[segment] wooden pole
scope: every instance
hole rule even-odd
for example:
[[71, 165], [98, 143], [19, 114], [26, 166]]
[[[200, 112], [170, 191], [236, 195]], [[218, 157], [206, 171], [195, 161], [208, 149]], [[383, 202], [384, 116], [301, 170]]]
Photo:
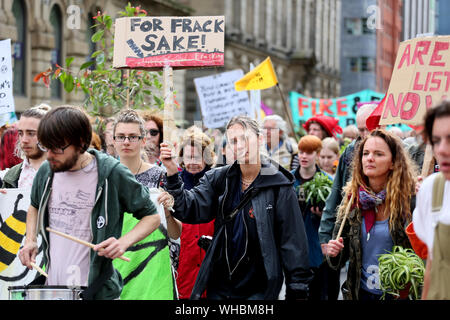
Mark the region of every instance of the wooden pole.
[[432, 148], [431, 144], [427, 144], [426, 147], [424, 157], [421, 174], [422, 178], [424, 179], [433, 172], [434, 162], [434, 160]]
[[352, 204], [353, 203], [354, 195], [352, 194], [349, 202], [346, 207], [344, 216], [339, 230], [335, 240], [339, 240], [339, 239], [341, 236], [341, 234], [349, 212]]
[[289, 125], [294, 137], [296, 136], [296, 132], [295, 132], [293, 124], [293, 120], [290, 112], [288, 107], [283, 93], [279, 84], [278, 82], [276, 85], [280, 94], [283, 104], [284, 112], [288, 120]]
[[126, 72], [127, 78], [127, 93], [126, 108], [129, 109], [130, 107], [130, 71], [128, 68]]
[[163, 72], [163, 80], [164, 102], [164, 106], [163, 129], [163, 138], [164, 142], [169, 143], [173, 145], [176, 140], [176, 136], [177, 130], [174, 119], [174, 97], [173, 74], [173, 70], [171, 66], [165, 66]]

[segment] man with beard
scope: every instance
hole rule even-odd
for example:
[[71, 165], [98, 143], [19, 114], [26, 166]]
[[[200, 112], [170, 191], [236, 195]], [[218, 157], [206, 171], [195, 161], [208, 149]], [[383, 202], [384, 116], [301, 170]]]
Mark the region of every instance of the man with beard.
[[[45, 285], [72, 286], [88, 287], [82, 294], [83, 299], [117, 299], [120, 295], [123, 283], [120, 273], [112, 267], [112, 259], [121, 257], [130, 246], [146, 237], [160, 225], [160, 219], [155, 206], [150, 199], [149, 191], [139, 183], [128, 169], [117, 160], [94, 149], [88, 149], [92, 134], [92, 127], [86, 114], [79, 108], [68, 106], [61, 106], [47, 113], [41, 121], [38, 130], [38, 146], [47, 153], [47, 161], [42, 164], [34, 180], [31, 193], [31, 204], [27, 212], [25, 245], [19, 253], [19, 257], [22, 263], [31, 269], [38, 250], [36, 240], [38, 231], [43, 235], [44, 257], [48, 275]], [[132, 213], [134, 217], [140, 220], [132, 230], [121, 236], [124, 211]], [[91, 252], [90, 248], [47, 231], [47, 227], [85, 241], [96, 244]]]
[[[35, 174], [41, 165], [46, 159], [47, 153], [38, 148], [37, 132], [40, 121], [51, 108], [45, 104], [40, 105], [26, 110], [21, 116], [17, 126], [19, 135], [19, 141], [20, 147], [25, 157], [24, 161], [11, 168], [6, 174], [3, 180], [3, 184], [2, 188], [31, 188]], [[6, 193], [6, 190], [1, 190], [0, 192]]]

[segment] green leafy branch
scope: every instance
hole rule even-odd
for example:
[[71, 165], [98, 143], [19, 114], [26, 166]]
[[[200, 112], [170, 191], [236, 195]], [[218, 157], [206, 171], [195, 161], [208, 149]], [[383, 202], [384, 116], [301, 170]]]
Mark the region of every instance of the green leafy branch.
[[[126, 105], [134, 109], [148, 109], [154, 107], [162, 109], [165, 101], [158, 94], [163, 86], [159, 79], [163, 72], [152, 72], [140, 70], [120, 70], [113, 68], [114, 43], [113, 18], [105, 13], [98, 12], [93, 18], [97, 22], [92, 26], [96, 31], [91, 38], [91, 42], [97, 44], [98, 50], [92, 53], [89, 60], [81, 65], [78, 70], [71, 67], [75, 57], [67, 57], [64, 67], [56, 65], [38, 74], [34, 79], [35, 83], [42, 80], [48, 89], [51, 80], [59, 80], [63, 85], [64, 89], [67, 93], [82, 91], [85, 96], [83, 104], [88, 113], [94, 116], [107, 116], [115, 114]], [[146, 16], [147, 12], [139, 7], [132, 7], [129, 2], [124, 11], [119, 12], [119, 17]]]

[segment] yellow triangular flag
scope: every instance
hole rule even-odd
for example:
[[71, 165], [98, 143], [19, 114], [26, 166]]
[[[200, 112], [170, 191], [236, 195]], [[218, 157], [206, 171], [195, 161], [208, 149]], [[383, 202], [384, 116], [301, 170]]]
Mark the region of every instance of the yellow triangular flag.
[[276, 75], [272, 65], [270, 57], [268, 57], [261, 63], [252, 70], [246, 74], [242, 78], [235, 82], [235, 91], [250, 90], [258, 90], [270, 88], [278, 83]]

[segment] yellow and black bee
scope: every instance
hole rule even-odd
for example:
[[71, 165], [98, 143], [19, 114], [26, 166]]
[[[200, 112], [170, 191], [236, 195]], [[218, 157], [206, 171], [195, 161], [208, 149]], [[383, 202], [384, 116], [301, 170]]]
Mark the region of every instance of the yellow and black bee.
[[14, 207], [14, 212], [3, 222], [0, 214], [0, 272], [6, 269], [14, 260], [19, 250], [24, 236], [26, 231], [26, 216], [27, 212], [23, 210], [18, 210], [18, 205], [19, 201], [23, 198], [23, 194], [18, 194]]

